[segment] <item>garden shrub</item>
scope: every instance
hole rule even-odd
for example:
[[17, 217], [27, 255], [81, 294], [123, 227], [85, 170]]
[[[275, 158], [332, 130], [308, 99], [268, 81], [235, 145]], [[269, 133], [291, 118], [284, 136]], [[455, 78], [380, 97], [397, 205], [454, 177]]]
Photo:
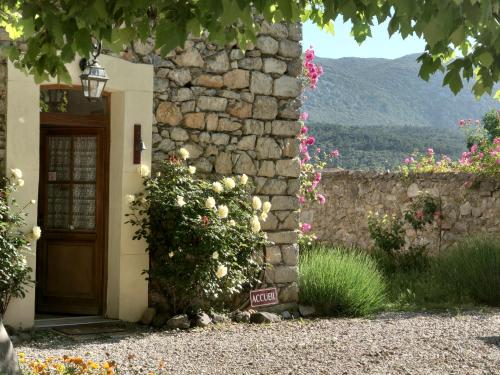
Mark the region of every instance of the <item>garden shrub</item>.
[[300, 303], [314, 306], [319, 313], [325, 315], [363, 316], [376, 312], [384, 306], [386, 286], [382, 273], [378, 270], [376, 262], [366, 253], [354, 249], [332, 248], [318, 246], [302, 253], [300, 259]]
[[23, 207], [19, 207], [12, 195], [18, 188], [23, 186], [22, 171], [18, 169], [11, 169], [11, 177], [3, 179], [0, 191], [0, 319], [5, 313], [9, 303], [12, 298], [24, 298], [28, 287], [31, 283], [30, 275], [32, 270], [27, 263], [26, 257], [24, 253], [29, 250], [30, 241], [39, 239], [41, 233], [40, 227], [35, 226], [31, 232], [27, 234], [23, 232], [26, 214], [24, 211], [29, 204], [35, 204], [34, 200]]
[[434, 277], [437, 282], [454, 293], [456, 301], [465, 302], [472, 301], [478, 304], [484, 304], [492, 306], [500, 306], [500, 240], [498, 237], [486, 236], [476, 236], [462, 241], [451, 247], [439, 257], [433, 269]]
[[132, 213], [127, 216], [131, 224], [138, 228], [133, 239], [145, 238], [150, 256], [150, 267], [148, 274], [152, 289], [160, 292], [167, 302], [170, 313], [193, 312], [208, 305], [214, 306], [224, 303], [226, 299], [254, 286], [263, 267], [262, 252], [267, 241], [259, 223], [266, 219], [271, 206], [269, 202], [262, 203], [258, 197], [251, 198], [247, 175], [235, 179], [228, 177], [216, 182], [195, 178], [195, 167], [185, 165], [189, 155], [186, 149], [179, 149], [180, 158], [173, 158], [162, 163], [157, 174], [151, 177], [142, 172], [145, 192], [128, 198]]

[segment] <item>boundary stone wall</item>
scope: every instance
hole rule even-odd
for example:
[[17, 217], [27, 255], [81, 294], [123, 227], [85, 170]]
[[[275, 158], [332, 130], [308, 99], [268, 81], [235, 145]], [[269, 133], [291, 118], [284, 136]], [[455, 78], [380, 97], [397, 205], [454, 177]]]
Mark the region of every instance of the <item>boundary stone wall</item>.
[[[406, 208], [411, 198], [417, 195], [419, 191], [428, 192], [434, 196], [441, 197], [444, 218], [442, 226], [443, 232], [442, 249], [457, 241], [475, 234], [485, 232], [500, 235], [500, 177], [484, 177], [453, 173], [433, 174], [421, 174], [406, 178], [399, 174], [351, 171], [328, 171], [323, 174], [320, 188], [327, 197], [326, 204], [322, 206], [317, 204], [306, 206], [301, 214], [301, 220], [311, 224], [320, 241], [334, 244], [353, 245], [369, 249], [373, 244], [368, 231], [367, 216], [369, 211], [383, 213], [401, 214]], [[438, 230], [430, 230], [423, 233], [422, 244], [428, 244], [432, 250], [438, 248]], [[412, 240], [415, 234], [408, 225], [406, 235], [408, 240]]]

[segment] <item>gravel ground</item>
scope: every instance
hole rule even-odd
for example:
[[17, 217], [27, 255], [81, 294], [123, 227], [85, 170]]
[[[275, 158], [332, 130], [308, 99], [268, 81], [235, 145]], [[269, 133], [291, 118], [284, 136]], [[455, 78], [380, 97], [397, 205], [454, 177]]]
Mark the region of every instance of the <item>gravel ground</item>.
[[38, 334], [35, 340], [17, 348], [31, 358], [39, 358], [51, 355], [78, 355], [96, 360], [106, 360], [108, 355], [117, 362], [122, 374], [141, 374], [156, 370], [159, 362], [164, 361], [163, 374], [405, 374], [500, 374], [500, 311], [488, 312], [471, 312], [455, 314], [399, 313], [385, 313], [370, 319], [323, 319], [299, 321], [289, 321], [268, 325], [227, 324], [188, 331], [148, 331], [144, 328], [137, 328], [126, 336], [104, 337], [82, 340], [69, 339], [61, 335], [47, 334]]

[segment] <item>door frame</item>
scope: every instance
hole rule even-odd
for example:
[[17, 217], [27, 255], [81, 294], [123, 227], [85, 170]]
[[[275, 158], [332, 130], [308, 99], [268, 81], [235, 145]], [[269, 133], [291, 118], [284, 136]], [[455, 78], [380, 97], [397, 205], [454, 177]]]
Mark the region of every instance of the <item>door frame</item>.
[[[56, 113], [40, 112], [40, 161], [39, 170], [42, 171], [42, 153], [46, 152], [46, 146], [42, 140], [42, 133], [44, 129], [79, 129], [83, 130], [88, 129], [102, 129], [103, 138], [103, 148], [102, 179], [103, 186], [101, 206], [102, 204], [102, 238], [99, 245], [102, 249], [103, 254], [100, 262], [101, 284], [99, 290], [100, 304], [98, 314], [104, 316], [107, 310], [108, 263], [109, 212], [110, 142], [110, 123], [111, 95], [107, 92], [103, 92], [103, 96], [107, 97], [107, 106], [105, 114], [77, 115], [68, 113]], [[41, 185], [46, 181], [40, 176], [38, 189], [39, 195], [38, 199], [39, 205], [37, 216], [46, 210], [44, 199], [44, 194], [46, 187]], [[41, 89], [59, 89], [81, 91], [81, 86], [71, 85], [43, 85]], [[36, 279], [39, 283], [38, 277], [43, 273], [41, 266], [42, 262], [42, 257], [36, 256], [37, 266]], [[35, 312], [37, 312], [38, 306], [38, 300], [37, 293], [35, 293]], [[42, 249], [37, 249], [37, 252]]]

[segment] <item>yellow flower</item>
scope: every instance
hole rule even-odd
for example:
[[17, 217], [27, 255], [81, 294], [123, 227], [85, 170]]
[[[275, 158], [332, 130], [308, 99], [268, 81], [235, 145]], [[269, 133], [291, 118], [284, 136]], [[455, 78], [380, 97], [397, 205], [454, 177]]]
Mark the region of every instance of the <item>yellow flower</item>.
[[260, 210], [262, 207], [262, 203], [261, 199], [258, 196], [254, 196], [252, 200], [252, 206], [254, 210]]
[[147, 165], [143, 165], [141, 164], [137, 169], [141, 177], [147, 177], [150, 173], [150, 169]]
[[208, 209], [213, 209], [215, 207], [216, 203], [215, 199], [212, 197], [208, 197], [205, 203], [205, 207]]
[[252, 232], [257, 233], [261, 230], [261, 225], [258, 217], [254, 215], [251, 219], [250, 222]]
[[183, 160], [187, 160], [190, 156], [189, 152], [188, 150], [184, 148], [180, 148], [179, 150], [179, 154], [180, 156]]
[[223, 265], [219, 265], [219, 266], [216, 272], [216, 277], [220, 279], [221, 278], [227, 275], [227, 267]]
[[234, 188], [236, 185], [236, 184], [233, 178], [229, 177], [227, 177], [223, 179], [223, 183], [225, 187], [226, 188], [230, 190]]
[[227, 206], [225, 205], [219, 205], [217, 209], [217, 214], [219, 218], [224, 219], [222, 218], [227, 218], [229, 211]]
[[190, 174], [195, 174], [196, 172], [196, 167], [194, 166], [190, 166], [189, 165], [188, 170]]
[[240, 176], [240, 182], [242, 185], [246, 185], [248, 181], [248, 176], [245, 174], [244, 174]]
[[212, 185], [214, 192], [219, 193], [221, 193], [223, 191], [223, 187], [221, 183], [219, 182], [214, 182]]
[[228, 223], [229, 226], [235, 226], [236, 224], [235, 220], [233, 220], [231, 219]]

